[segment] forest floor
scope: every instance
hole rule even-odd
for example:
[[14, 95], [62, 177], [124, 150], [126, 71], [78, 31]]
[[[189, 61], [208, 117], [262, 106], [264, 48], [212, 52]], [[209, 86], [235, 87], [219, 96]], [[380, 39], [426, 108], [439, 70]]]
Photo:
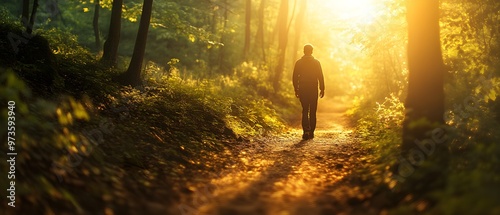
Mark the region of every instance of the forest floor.
[[176, 205], [180, 214], [321, 214], [380, 214], [384, 199], [374, 195], [374, 185], [359, 171], [368, 165], [367, 152], [358, 140], [344, 115], [348, 105], [337, 100], [320, 99], [319, 103], [317, 128], [314, 140], [302, 141], [301, 136], [302, 132], [298, 125], [283, 134], [277, 136], [264, 138], [248, 142], [241, 147], [239, 153], [233, 156], [240, 161], [213, 176], [194, 179], [189, 188], [190, 192], [181, 196], [180, 203]]

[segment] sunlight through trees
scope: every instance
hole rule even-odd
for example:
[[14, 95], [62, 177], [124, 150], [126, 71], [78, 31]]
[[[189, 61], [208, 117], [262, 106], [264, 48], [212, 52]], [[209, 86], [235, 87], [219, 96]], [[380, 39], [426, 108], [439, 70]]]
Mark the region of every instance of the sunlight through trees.
[[[19, 149], [8, 162], [0, 162], [0, 168], [11, 171], [8, 177], [18, 174], [18, 181], [2, 176], [0, 184], [8, 186], [10, 196], [1, 200], [5, 214], [181, 214], [201, 211], [219, 214], [233, 214], [244, 211], [248, 214], [416, 214], [499, 214], [500, 184], [500, 132], [500, 2], [496, 0], [279, 0], [72, 0], [1, 0], [0, 9], [0, 98], [4, 103], [0, 119], [7, 131], [8, 150]], [[313, 56], [321, 62], [326, 87], [325, 98], [319, 101], [318, 134], [315, 139], [303, 142], [294, 127], [300, 126], [300, 106], [292, 85], [293, 64], [304, 54], [302, 48], [306, 43], [314, 46]]]

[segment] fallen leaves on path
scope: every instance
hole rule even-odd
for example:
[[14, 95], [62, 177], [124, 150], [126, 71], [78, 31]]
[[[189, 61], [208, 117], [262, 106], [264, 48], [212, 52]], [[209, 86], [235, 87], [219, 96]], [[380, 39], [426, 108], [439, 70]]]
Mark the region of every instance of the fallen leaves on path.
[[[226, 169], [192, 186], [193, 194], [184, 197], [178, 206], [182, 214], [328, 214], [375, 214], [379, 212], [371, 208], [368, 200], [372, 196], [370, 189], [363, 188], [366, 184], [356, 170], [366, 163], [366, 153], [357, 141], [351, 130], [338, 123], [331, 123], [323, 125], [318, 124], [319, 128], [314, 140], [300, 141], [301, 131], [297, 129], [291, 130], [283, 135], [256, 140], [246, 144], [235, 156], [239, 162], [232, 164]], [[332, 115], [322, 117], [342, 117], [337, 112]]]

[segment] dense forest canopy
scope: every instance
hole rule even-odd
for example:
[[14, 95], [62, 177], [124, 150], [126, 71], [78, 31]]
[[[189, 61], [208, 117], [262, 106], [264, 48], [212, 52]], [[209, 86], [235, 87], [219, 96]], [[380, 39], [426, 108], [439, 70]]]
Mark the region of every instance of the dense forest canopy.
[[[202, 77], [212, 74], [229, 74], [244, 61], [245, 14], [250, 13], [250, 53], [246, 61], [271, 73], [277, 63], [278, 33], [278, 12], [281, 1], [266, 0], [252, 3], [248, 12], [244, 2], [206, 1], [157, 1], [153, 3], [153, 11], [144, 62], [150, 62], [166, 68], [172, 59], [178, 59], [177, 64], [180, 68], [185, 68], [191, 75]], [[288, 40], [285, 58], [283, 79], [290, 80], [292, 63], [302, 55], [302, 44], [311, 43], [316, 47], [315, 55], [322, 60], [329, 80], [347, 80], [332, 83], [332, 93], [340, 92], [345, 87], [337, 87], [352, 80], [357, 80], [355, 71], [366, 65], [360, 65], [361, 59], [352, 59], [353, 53], [361, 53], [363, 46], [355, 37], [367, 37], [369, 33], [375, 30], [382, 31], [385, 13], [378, 11], [384, 8], [383, 1], [345, 1], [290, 1], [288, 8], [289, 12], [284, 23]], [[99, 1], [99, 7], [95, 7], [96, 1], [54, 1], [41, 1], [36, 17], [35, 28], [55, 28], [75, 34], [79, 43], [93, 51], [100, 51], [108, 35], [112, 1], [104, 0]], [[132, 53], [142, 7], [142, 1], [125, 1], [122, 8], [122, 25], [120, 43], [118, 53], [124, 64]], [[98, 27], [99, 28], [100, 46], [96, 46], [93, 24], [96, 8], [100, 8]], [[20, 14], [21, 7], [19, 1], [6, 1], [3, 5], [7, 6], [13, 15]], [[404, 35], [404, 27], [394, 31]], [[265, 77], [273, 74], [260, 74]], [[262, 15], [258, 14], [262, 9]]]
[[[219, 192], [203, 187], [202, 182], [230, 185], [240, 184], [252, 174], [271, 176], [249, 184], [258, 187], [268, 183], [284, 194], [288, 185], [272, 177], [292, 178], [301, 176], [297, 186], [307, 184], [307, 173], [319, 180], [314, 186], [338, 177], [349, 185], [344, 195], [355, 195], [338, 205], [326, 191], [318, 195], [317, 204], [332, 204], [341, 208], [330, 213], [351, 212], [368, 207], [371, 214], [385, 213], [398, 214], [499, 214], [500, 182], [500, 133], [500, 11], [500, 1], [493, 0], [147, 0], [2, 0], [0, 8], [0, 100], [4, 104], [0, 117], [3, 127], [15, 127], [17, 142], [7, 140], [18, 148], [16, 166], [2, 161], [1, 170], [17, 169], [17, 201], [22, 207], [18, 210], [9, 210], [8, 214], [52, 214], [57, 212], [83, 214], [136, 214], [146, 206], [150, 214], [190, 214], [185, 210], [194, 212], [210, 203], [207, 197]], [[315, 141], [295, 143], [301, 108], [292, 85], [292, 74], [295, 62], [302, 57], [304, 44], [314, 45], [313, 56], [321, 62], [326, 85], [325, 98], [320, 100], [319, 108], [327, 122]], [[310, 165], [293, 172], [296, 160]], [[2, 175], [0, 182], [2, 187], [14, 186]], [[168, 206], [151, 204], [165, 198]], [[200, 195], [201, 186], [204, 190], [202, 201], [192, 200]], [[132, 197], [138, 202], [130, 205], [124, 204]], [[341, 115], [327, 114], [342, 109]], [[318, 172], [327, 171], [329, 179]], [[238, 173], [224, 175], [229, 169]], [[1, 199], [7, 209], [9, 200]], [[328, 189], [339, 186], [335, 181]], [[315, 199], [298, 195], [299, 199]], [[186, 198], [197, 204], [188, 204]]]

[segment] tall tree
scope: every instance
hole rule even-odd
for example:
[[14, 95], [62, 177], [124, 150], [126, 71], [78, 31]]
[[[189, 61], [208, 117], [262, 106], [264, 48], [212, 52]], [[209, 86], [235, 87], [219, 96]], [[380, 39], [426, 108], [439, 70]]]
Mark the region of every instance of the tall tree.
[[[212, 13], [212, 16], [210, 20], [210, 31], [212, 35], [218, 35], [217, 28], [218, 18], [217, 11], [219, 10], [219, 6], [214, 4], [211, 9]], [[216, 53], [215, 52], [216, 49], [214, 48], [217, 46], [214, 46], [209, 49], [209, 56], [208, 56], [210, 67], [213, 68], [217, 65], [218, 65], [218, 57]], [[210, 74], [214, 71], [210, 70]]]
[[23, 0], [22, 3], [22, 8], [21, 21], [23, 25], [23, 26], [27, 26], [29, 21], [29, 6], [30, 0]]
[[115, 66], [117, 62], [118, 50], [119, 43], [120, 39], [121, 23], [122, 10], [123, 0], [113, 0], [111, 16], [110, 23], [109, 27], [108, 36], [104, 44], [103, 55], [101, 61], [110, 66]]
[[50, 17], [52, 21], [59, 19], [58, 21], [61, 21], [63, 25], [65, 25], [65, 21], [60, 9], [59, 6], [58, 0], [46, 0], [45, 8], [45, 12], [49, 13], [49, 17]]
[[38, 5], [38, 0], [34, 0], [31, 15], [29, 20], [29, 24], [26, 27], [26, 32], [31, 35], [34, 26], [34, 22], [35, 20], [36, 14], [39, 4]]
[[245, 25], [245, 35], [244, 48], [243, 52], [244, 60], [247, 60], [247, 56], [250, 48], [251, 30], [251, 13], [252, 9], [251, 4], [251, 0], [246, 0]]
[[261, 0], [258, 11], [258, 23], [257, 28], [254, 45], [255, 45], [256, 49], [256, 50], [261, 49], [261, 52], [262, 60], [265, 64], [266, 60], [266, 55], [264, 37], [264, 23], [265, 15], [264, 11], [266, 3], [266, 0]]
[[227, 0], [223, 0], [223, 7], [224, 11], [223, 14], [223, 18], [222, 23], [223, 23], [221, 36], [220, 39], [220, 43], [221, 45], [219, 51], [219, 70], [221, 70], [223, 72], [227, 72], [228, 69], [227, 69], [225, 65], [226, 49], [224, 45], [225, 41], [226, 30], [228, 21], [228, 17], [229, 7], [228, 2]]
[[94, 15], [93, 20], [93, 27], [95, 39], [95, 43], [97, 50], [99, 50], [101, 49], [100, 40], [99, 23], [99, 18], [100, 4], [100, 0], [96, 0], [95, 5]]
[[281, 0], [277, 23], [278, 33], [278, 62], [275, 69], [274, 74], [272, 81], [275, 92], [278, 92], [280, 89], [280, 82], [283, 75], [286, 51], [288, 40], [288, 22], [289, 0]]
[[297, 19], [295, 21], [295, 36], [293, 44], [293, 56], [292, 60], [294, 61], [297, 60], [297, 53], [299, 49], [299, 42], [300, 44], [301, 35], [303, 31], [303, 25], [307, 9], [307, 0], [300, 0], [300, 2], [299, 11], [297, 15]]
[[124, 74], [124, 84], [127, 85], [137, 86], [142, 84], [141, 76], [142, 64], [144, 57], [146, 47], [147, 39], [152, 11], [153, 0], [144, 0], [143, 5], [139, 28], [134, 48], [134, 51], [128, 69]]
[[433, 0], [407, 0], [408, 40], [408, 57], [409, 77], [408, 94], [405, 103], [406, 115], [403, 124], [403, 135], [402, 152], [411, 156], [411, 149], [417, 147], [415, 142], [430, 138], [430, 133], [438, 126], [444, 124], [444, 93], [443, 86], [444, 66], [440, 44], [439, 13], [439, 1]]

